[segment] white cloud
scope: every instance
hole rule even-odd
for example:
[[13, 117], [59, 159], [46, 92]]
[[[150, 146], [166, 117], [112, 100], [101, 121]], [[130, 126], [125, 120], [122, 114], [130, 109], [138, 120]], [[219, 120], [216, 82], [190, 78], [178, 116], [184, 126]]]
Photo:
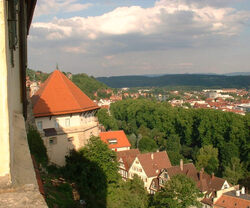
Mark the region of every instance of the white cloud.
[[77, 0], [39, 0], [37, 4], [36, 13], [35, 11], [35, 16], [39, 16], [43, 15], [54, 14], [61, 12], [62, 13], [74, 12], [81, 11], [87, 9], [93, 5], [89, 3], [84, 4], [78, 3], [77, 4]]
[[[198, 55], [203, 52], [204, 59], [197, 60], [204, 63], [216, 53], [205, 54], [213, 48], [217, 51], [218, 48], [229, 47], [234, 41], [242, 33], [249, 23], [250, 15], [250, 11], [238, 10], [234, 8], [205, 4], [198, 4], [196, 0], [158, 0], [152, 8], [143, 8], [139, 6], [123, 7], [118, 7], [112, 11], [99, 16], [63, 18], [55, 18], [50, 22], [33, 22], [30, 33], [30, 47], [34, 57], [37, 52], [37, 60], [42, 62], [41, 51], [45, 51], [45, 55], [50, 54], [50, 59], [56, 56], [64, 61], [72, 54], [72, 65], [77, 65], [77, 61], [82, 62], [84, 57], [90, 69], [106, 67], [119, 67], [124, 64], [124, 71], [130, 63], [132, 66], [131, 73], [140, 68], [148, 71], [152, 68], [163, 71], [165, 67], [177, 67], [180, 71], [182, 67], [187, 69], [201, 66], [196, 61], [196, 57], [190, 55], [190, 51], [198, 50], [192, 53]], [[40, 0], [42, 10], [46, 11], [46, 7], [51, 9], [56, 3], [59, 7], [54, 9], [58, 11], [65, 7], [66, 11], [77, 9], [78, 2], [75, 0], [64, 1], [54, 0], [50, 1]], [[176, 57], [184, 55], [188, 49], [190, 58], [171, 61], [172, 65], [163, 64], [166, 60], [165, 56], [159, 54], [166, 54], [169, 58], [174, 53]], [[147, 61], [152, 58], [160, 61]], [[236, 48], [232, 46], [232, 52]], [[213, 58], [218, 62], [217, 57]], [[135, 57], [135, 61], [130, 61]], [[89, 63], [91, 59], [94, 63]], [[70, 60], [68, 62], [64, 64], [70, 64]], [[46, 59], [43, 64], [48, 62]], [[211, 2], [206, 0], [202, 2]], [[145, 59], [139, 56], [145, 56]]]
[[[47, 31], [47, 39], [56, 38], [81, 37], [84, 39], [96, 39], [105, 36], [116, 35], [137, 34], [146, 35], [164, 33], [168, 36], [178, 33], [179, 34], [186, 31], [192, 31], [195, 38], [199, 36], [219, 34], [224, 35], [233, 35], [238, 34], [242, 26], [241, 22], [246, 21], [250, 16], [250, 11], [237, 11], [231, 8], [217, 8], [206, 6], [202, 8], [198, 8], [195, 4], [186, 4], [185, 2], [174, 0], [162, 0], [157, 2], [154, 7], [145, 9], [138, 6], [126, 7], [119, 7], [112, 11], [101, 16], [91, 17], [74, 17], [66, 19], [55, 19], [49, 23], [33, 23], [33, 29], [42, 28]], [[60, 5], [61, 8], [67, 7], [66, 11], [78, 8], [77, 4], [74, 4], [75, 0], [71, 0], [67, 3], [54, 0], [45, 6], [52, 6], [55, 2]]]

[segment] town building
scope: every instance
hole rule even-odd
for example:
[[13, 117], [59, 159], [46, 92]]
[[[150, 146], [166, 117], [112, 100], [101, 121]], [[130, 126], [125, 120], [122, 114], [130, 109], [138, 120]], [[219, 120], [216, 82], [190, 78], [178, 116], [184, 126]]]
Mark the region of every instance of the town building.
[[100, 135], [101, 140], [107, 144], [108, 144], [109, 148], [115, 151], [120, 151], [129, 150], [131, 146], [126, 135], [123, 130], [119, 130], [121, 131], [115, 131], [101, 132]]
[[47, 207], [44, 200], [39, 192], [34, 169], [27, 141], [25, 122], [27, 108], [26, 91], [26, 82], [27, 52], [27, 37], [31, 23], [36, 2], [32, 0], [25, 0], [21, 1], [17, 0], [0, 0], [0, 87], [0, 119], [1, 123], [0, 130], [0, 207], [21, 207], [25, 204], [26, 207], [34, 207], [41, 208]]
[[218, 197], [217, 197], [212, 201], [214, 202], [212, 207], [215, 208], [249, 208], [250, 206], [250, 195], [246, 193], [245, 188], [245, 187], [240, 188], [242, 189], [236, 189], [234, 190], [221, 193], [217, 192]]
[[140, 153], [138, 149], [131, 149], [129, 150], [121, 151], [117, 152], [117, 159], [119, 163], [119, 172], [124, 180], [127, 180], [129, 177], [129, 170], [133, 162], [137, 155], [141, 154]]
[[193, 163], [191, 163], [183, 164], [183, 160], [180, 160], [180, 165], [162, 169], [156, 178], [153, 179], [149, 189], [151, 194], [153, 194], [160, 190], [164, 185], [166, 181], [171, 180], [172, 177], [178, 174], [181, 174], [186, 176], [190, 178], [195, 182], [197, 187], [200, 191], [200, 192], [204, 194], [204, 197], [200, 200], [203, 205], [204, 208], [212, 208], [215, 200], [219, 195], [219, 193], [224, 193], [230, 191], [235, 190], [235, 187], [229, 184], [225, 179], [214, 176], [214, 174], [210, 175], [206, 173], [203, 168], [201, 171], [197, 171], [197, 170]]
[[99, 134], [99, 125], [95, 114], [99, 107], [59, 70], [55, 70], [42, 85], [40, 89], [32, 96], [33, 112], [37, 128], [41, 135], [44, 143], [47, 149], [47, 152], [50, 162], [60, 166], [65, 165], [65, 157], [71, 149], [78, 149], [84, 146], [88, 141], [91, 135], [98, 136]]
[[144, 185], [148, 192], [150, 192], [150, 185], [152, 184], [152, 180], [158, 176], [162, 169], [171, 167], [171, 163], [168, 156], [166, 151], [159, 152], [145, 153], [140, 153], [138, 149], [129, 149], [131, 150], [121, 151], [117, 153], [117, 159], [119, 163], [119, 172], [124, 180], [131, 179], [133, 179], [134, 175], [138, 175], [142, 180], [144, 183]]
[[153, 179], [157, 177], [162, 169], [171, 167], [171, 163], [168, 156], [166, 151], [165, 151], [160, 152], [148, 153], [139, 154], [136, 156], [130, 168], [129, 167], [128, 176], [131, 180], [135, 174], [139, 176], [143, 181], [144, 185], [148, 192], [150, 192], [150, 186], [152, 182]]

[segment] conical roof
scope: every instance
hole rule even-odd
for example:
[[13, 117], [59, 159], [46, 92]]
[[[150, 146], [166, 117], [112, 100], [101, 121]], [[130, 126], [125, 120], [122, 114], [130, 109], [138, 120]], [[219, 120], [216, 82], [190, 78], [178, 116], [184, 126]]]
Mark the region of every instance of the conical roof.
[[98, 109], [99, 107], [86, 95], [71, 81], [61, 72], [59, 70], [55, 70], [43, 84], [36, 94], [32, 96], [33, 109], [33, 113], [35, 117], [49, 116], [55, 115], [59, 115], [83, 112], [91, 110]]

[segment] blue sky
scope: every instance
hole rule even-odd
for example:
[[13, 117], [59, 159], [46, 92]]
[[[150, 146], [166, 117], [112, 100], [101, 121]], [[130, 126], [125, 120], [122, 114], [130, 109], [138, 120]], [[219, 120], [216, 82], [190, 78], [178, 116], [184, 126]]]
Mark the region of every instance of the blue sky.
[[85, 73], [96, 76], [106, 76], [135, 74], [190, 73], [211, 73], [250, 72], [250, 0], [160, 0], [156, 1], [148, 0], [108, 0], [104, 1], [90, 0], [86, 1], [72, 0], [39, 0], [35, 12], [29, 38], [29, 67], [38, 70], [49, 72], [54, 71], [57, 62], [61, 70], [76, 73]]

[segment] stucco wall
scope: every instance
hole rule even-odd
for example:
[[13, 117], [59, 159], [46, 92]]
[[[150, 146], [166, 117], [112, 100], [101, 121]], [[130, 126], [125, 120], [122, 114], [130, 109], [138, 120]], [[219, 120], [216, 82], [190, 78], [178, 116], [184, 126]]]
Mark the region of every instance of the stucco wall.
[[[131, 166], [129, 170], [129, 178], [131, 178], [132, 179], [134, 174], [136, 174], [143, 180], [144, 184], [144, 185], [147, 189], [148, 192], [149, 190], [149, 188], [154, 177], [148, 177], [142, 167], [137, 157], [136, 158]], [[139, 170], [141, 171], [138, 171]]]
[[22, 113], [22, 106], [20, 92], [20, 80], [19, 57], [19, 53], [18, 49], [14, 51], [14, 67], [11, 66], [10, 54], [9, 45], [8, 33], [7, 12], [6, 14], [7, 8], [6, 1], [0, 0], [0, 84], [0, 94], [1, 92], [0, 100], [0, 123], [1, 121], [0, 130], [0, 177], [11, 173], [13, 167], [14, 155], [14, 129], [12, 125], [13, 123], [15, 113]]
[[[78, 149], [86, 145], [91, 135], [95, 136], [99, 136], [99, 131], [98, 124], [95, 117], [91, 114], [87, 114], [83, 115], [79, 114], [75, 114], [71, 115], [64, 115], [60, 116], [44, 117], [36, 118], [35, 120], [36, 126], [40, 120], [42, 123], [43, 129], [54, 128], [57, 130], [57, 135], [53, 136], [46, 137], [41, 129], [40, 132], [44, 143], [47, 149], [47, 151], [50, 162], [54, 163], [62, 167], [65, 163], [65, 157], [71, 149]], [[65, 119], [70, 119], [70, 126], [65, 127]], [[55, 121], [59, 122], [59, 127], [55, 128]], [[50, 139], [54, 138], [55, 142], [51, 144]]]
[[66, 127], [66, 122], [65, 124], [66, 119], [69, 119], [70, 121], [70, 126], [68, 127], [79, 127], [81, 126], [85, 127], [86, 125], [90, 125], [94, 123], [96, 123], [93, 113], [89, 114], [74, 114], [70, 115], [52, 116], [51, 118], [49, 117], [39, 117], [35, 119], [36, 123], [37, 127], [38, 126], [37, 124], [39, 121], [43, 121], [42, 122], [43, 129], [50, 128], [56, 128], [55, 124], [56, 120], [59, 125], [59, 127], [64, 128]]
[[7, 71], [8, 70], [6, 53], [8, 53], [6, 43], [7, 45], [6, 36], [6, 26], [5, 1], [1, 0], [0, 1], [0, 84], [0, 94], [1, 92], [0, 101], [0, 123], [1, 121], [0, 130], [0, 177], [5, 177], [6, 175], [5, 180], [9, 181], [8, 174], [10, 174], [10, 154], [9, 147], [9, 125], [8, 104], [8, 98]]
[[112, 150], [117, 151], [122, 151], [129, 150], [131, 148], [129, 147], [123, 147], [119, 148], [112, 148]]

